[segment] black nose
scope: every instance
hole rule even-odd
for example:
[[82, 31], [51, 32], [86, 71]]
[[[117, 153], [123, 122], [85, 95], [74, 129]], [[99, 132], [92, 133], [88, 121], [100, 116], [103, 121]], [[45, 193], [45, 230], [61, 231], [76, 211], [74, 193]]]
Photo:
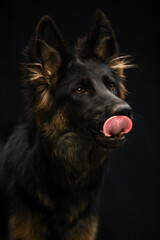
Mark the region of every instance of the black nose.
[[124, 115], [130, 118], [132, 118], [132, 110], [130, 106], [126, 103], [121, 104], [123, 103], [119, 104], [116, 104], [113, 108], [112, 114], [115, 115]]

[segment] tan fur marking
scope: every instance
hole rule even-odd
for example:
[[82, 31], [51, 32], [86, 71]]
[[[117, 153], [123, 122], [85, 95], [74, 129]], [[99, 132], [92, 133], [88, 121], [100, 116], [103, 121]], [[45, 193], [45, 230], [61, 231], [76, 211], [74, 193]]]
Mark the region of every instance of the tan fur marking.
[[9, 224], [9, 232], [10, 240], [19, 240], [17, 239], [26, 240], [45, 240], [44, 235], [42, 238], [42, 234], [41, 234], [44, 229], [43, 228], [40, 224], [38, 218], [38, 216], [30, 216], [22, 217], [14, 215], [10, 217]]
[[90, 219], [82, 219], [76, 224], [74, 228], [67, 232], [63, 239], [66, 240], [94, 240], [96, 235], [98, 222], [97, 218], [93, 217]]
[[[40, 78], [44, 78], [43, 72], [42, 69], [42, 65], [39, 63], [29, 63], [26, 65], [26, 69], [30, 72], [29, 76], [29, 80], [32, 81], [34, 81]], [[44, 82], [44, 79], [43, 80]]]
[[84, 210], [88, 205], [88, 201], [87, 200], [82, 202], [81, 202], [79, 206], [75, 208], [73, 207], [70, 208], [70, 213], [68, 217], [68, 222], [71, 223], [80, 216], [78, 215], [84, 211]]
[[123, 83], [120, 83], [120, 97], [121, 99], [125, 99], [125, 97], [128, 92], [125, 87]]
[[52, 199], [50, 199], [42, 193], [40, 191], [37, 195], [40, 202], [42, 204], [46, 207], [52, 209], [53, 211], [54, 207], [54, 203], [50, 200]]
[[42, 130], [44, 137], [48, 137], [49, 138], [53, 131], [54, 131], [52, 127], [47, 123], [44, 123], [42, 127]]
[[48, 112], [50, 109], [52, 105], [52, 101], [51, 103], [49, 94], [48, 89], [44, 89], [38, 96], [38, 102], [36, 106], [35, 105], [35, 110], [34, 110], [35, 112], [41, 110], [45, 110], [43, 111]]
[[51, 122], [49, 123], [44, 123], [42, 127], [42, 130], [44, 137], [48, 137], [48, 139], [53, 140], [53, 139], [56, 135], [57, 134], [67, 129], [67, 119], [65, 115], [66, 110], [64, 109], [67, 107], [63, 107], [63, 108], [58, 110], [54, 116]]
[[[58, 142], [56, 142], [54, 150], [54, 155], [62, 159], [67, 159], [67, 161], [74, 162], [77, 157], [76, 154], [78, 151], [79, 147], [77, 139], [77, 135], [73, 132], [68, 132], [60, 138]], [[67, 152], [66, 149], [66, 145], [67, 147]], [[69, 168], [68, 170], [70, 170]]]
[[109, 63], [109, 65], [111, 68], [112, 69], [116, 72], [117, 76], [119, 77], [122, 82], [120, 84], [120, 98], [125, 99], [125, 95], [127, 94], [127, 91], [123, 83], [125, 79], [124, 70], [127, 69], [134, 67], [134, 65], [132, 64], [128, 64], [132, 61], [129, 59], [129, 60], [127, 59], [131, 56], [121, 56], [119, 57], [113, 58]]
[[112, 69], [116, 71], [118, 76], [123, 80], [124, 78], [125, 80], [124, 71], [126, 69], [128, 69], [134, 67], [134, 65], [132, 64], [127, 64], [131, 62], [132, 61], [127, 59], [131, 56], [129, 56], [125, 55], [127, 56], [122, 56], [114, 58], [110, 60], [109, 65], [111, 68]]
[[112, 35], [104, 37], [98, 45], [98, 47], [94, 50], [95, 54], [96, 55], [103, 58], [105, 54], [105, 50], [104, 52], [105, 48], [106, 42], [113, 36]]
[[[35, 89], [37, 98], [35, 102], [35, 104], [30, 110], [34, 112], [43, 111], [48, 112], [50, 109], [52, 105], [52, 102], [50, 98], [48, 78], [44, 76], [42, 66], [40, 63], [34, 63], [32, 64], [27, 64], [26, 69], [30, 72], [29, 75], [29, 80], [25, 80], [28, 81], [35, 87]], [[28, 97], [30, 98], [30, 96], [25, 95]], [[27, 99], [29, 100], [31, 99]]]
[[61, 131], [62, 130], [66, 129], [67, 125], [67, 119], [65, 118], [64, 109], [59, 109], [53, 119], [53, 122], [57, 129]]

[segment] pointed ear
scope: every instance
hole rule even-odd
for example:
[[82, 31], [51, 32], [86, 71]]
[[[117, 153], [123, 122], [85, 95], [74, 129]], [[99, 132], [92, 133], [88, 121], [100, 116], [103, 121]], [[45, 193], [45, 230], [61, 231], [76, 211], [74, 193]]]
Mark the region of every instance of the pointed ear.
[[81, 59], [98, 57], [103, 59], [107, 63], [113, 58], [118, 56], [118, 48], [113, 29], [112, 28], [109, 22], [102, 11], [98, 10], [97, 10], [93, 18], [91, 28], [87, 36], [83, 38], [78, 40], [78, 42], [75, 48], [77, 58], [81, 58]]
[[45, 17], [42, 17], [38, 24], [36, 28], [35, 34], [34, 45], [34, 58], [39, 61], [42, 65], [45, 77], [47, 82], [49, 83], [51, 76], [53, 80], [54, 79], [57, 78], [60, 71], [69, 60], [70, 56], [69, 52], [66, 47], [64, 43], [61, 35], [56, 25], [52, 19], [52, 18], [48, 16], [43, 16]]

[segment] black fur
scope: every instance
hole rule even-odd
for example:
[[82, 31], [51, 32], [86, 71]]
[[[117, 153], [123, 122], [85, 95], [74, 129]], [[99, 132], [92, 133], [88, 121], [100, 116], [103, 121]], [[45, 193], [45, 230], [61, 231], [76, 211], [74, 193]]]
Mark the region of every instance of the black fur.
[[24, 67], [26, 79], [24, 84], [28, 115], [28, 121], [19, 124], [15, 122], [1, 125], [0, 130], [0, 186], [1, 190], [0, 205], [0, 239], [7, 240], [80, 240], [91, 240], [95, 239], [98, 221], [97, 204], [98, 195], [104, 171], [108, 156], [112, 149], [121, 145], [125, 140], [120, 137], [107, 138], [100, 132], [106, 119], [114, 115], [125, 115], [131, 118], [131, 108], [123, 99], [126, 91], [123, 82], [124, 76], [123, 71], [126, 66], [121, 57], [119, 58], [118, 48], [114, 33], [109, 22], [101, 11], [97, 11], [95, 15], [88, 35], [77, 42], [74, 55], [68, 50], [53, 20], [47, 16], [43, 17], [37, 25], [34, 37], [24, 52], [26, 61]]

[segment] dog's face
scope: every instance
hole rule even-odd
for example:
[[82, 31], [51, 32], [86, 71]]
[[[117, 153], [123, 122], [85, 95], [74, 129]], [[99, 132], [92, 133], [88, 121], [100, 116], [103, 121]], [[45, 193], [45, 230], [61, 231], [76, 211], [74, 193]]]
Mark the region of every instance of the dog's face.
[[57, 105], [62, 107], [65, 106], [67, 110], [66, 112], [68, 121], [69, 129], [75, 132], [82, 138], [94, 141], [104, 146], [109, 147], [107, 146], [113, 147], [118, 145], [124, 141], [124, 135], [119, 136], [105, 137], [103, 132], [102, 132], [105, 121], [110, 117], [114, 115], [123, 115], [131, 117], [131, 109], [129, 105], [119, 97], [120, 95], [120, 90], [119, 81], [114, 72], [105, 64], [96, 60], [84, 60], [82, 61], [77, 61], [73, 62], [66, 72], [64, 78], [62, 78], [57, 86], [57, 89], [55, 97]]
[[[118, 49], [113, 30], [102, 12], [97, 11], [93, 21], [91, 29], [88, 35], [84, 38], [79, 40], [76, 46], [76, 53], [74, 57], [66, 47], [58, 30], [53, 21], [48, 17], [43, 17], [37, 27], [34, 42], [32, 42], [33, 53], [30, 58], [27, 68], [30, 73], [30, 79], [27, 92], [29, 96], [30, 108], [34, 105], [34, 112], [36, 112], [37, 123], [45, 134], [49, 136], [60, 135], [70, 131], [76, 133], [79, 137], [101, 145], [108, 148], [119, 146], [124, 140], [124, 135], [120, 134], [115, 136], [106, 137], [103, 132], [103, 126], [106, 120], [112, 116], [117, 115], [124, 115], [131, 118], [131, 108], [124, 100], [126, 90], [123, 83], [123, 71], [126, 66], [123, 59], [118, 56]], [[30, 53], [31, 46], [27, 51], [28, 56]], [[34, 63], [30, 64], [31, 60]], [[34, 96], [31, 96], [32, 92]]]

